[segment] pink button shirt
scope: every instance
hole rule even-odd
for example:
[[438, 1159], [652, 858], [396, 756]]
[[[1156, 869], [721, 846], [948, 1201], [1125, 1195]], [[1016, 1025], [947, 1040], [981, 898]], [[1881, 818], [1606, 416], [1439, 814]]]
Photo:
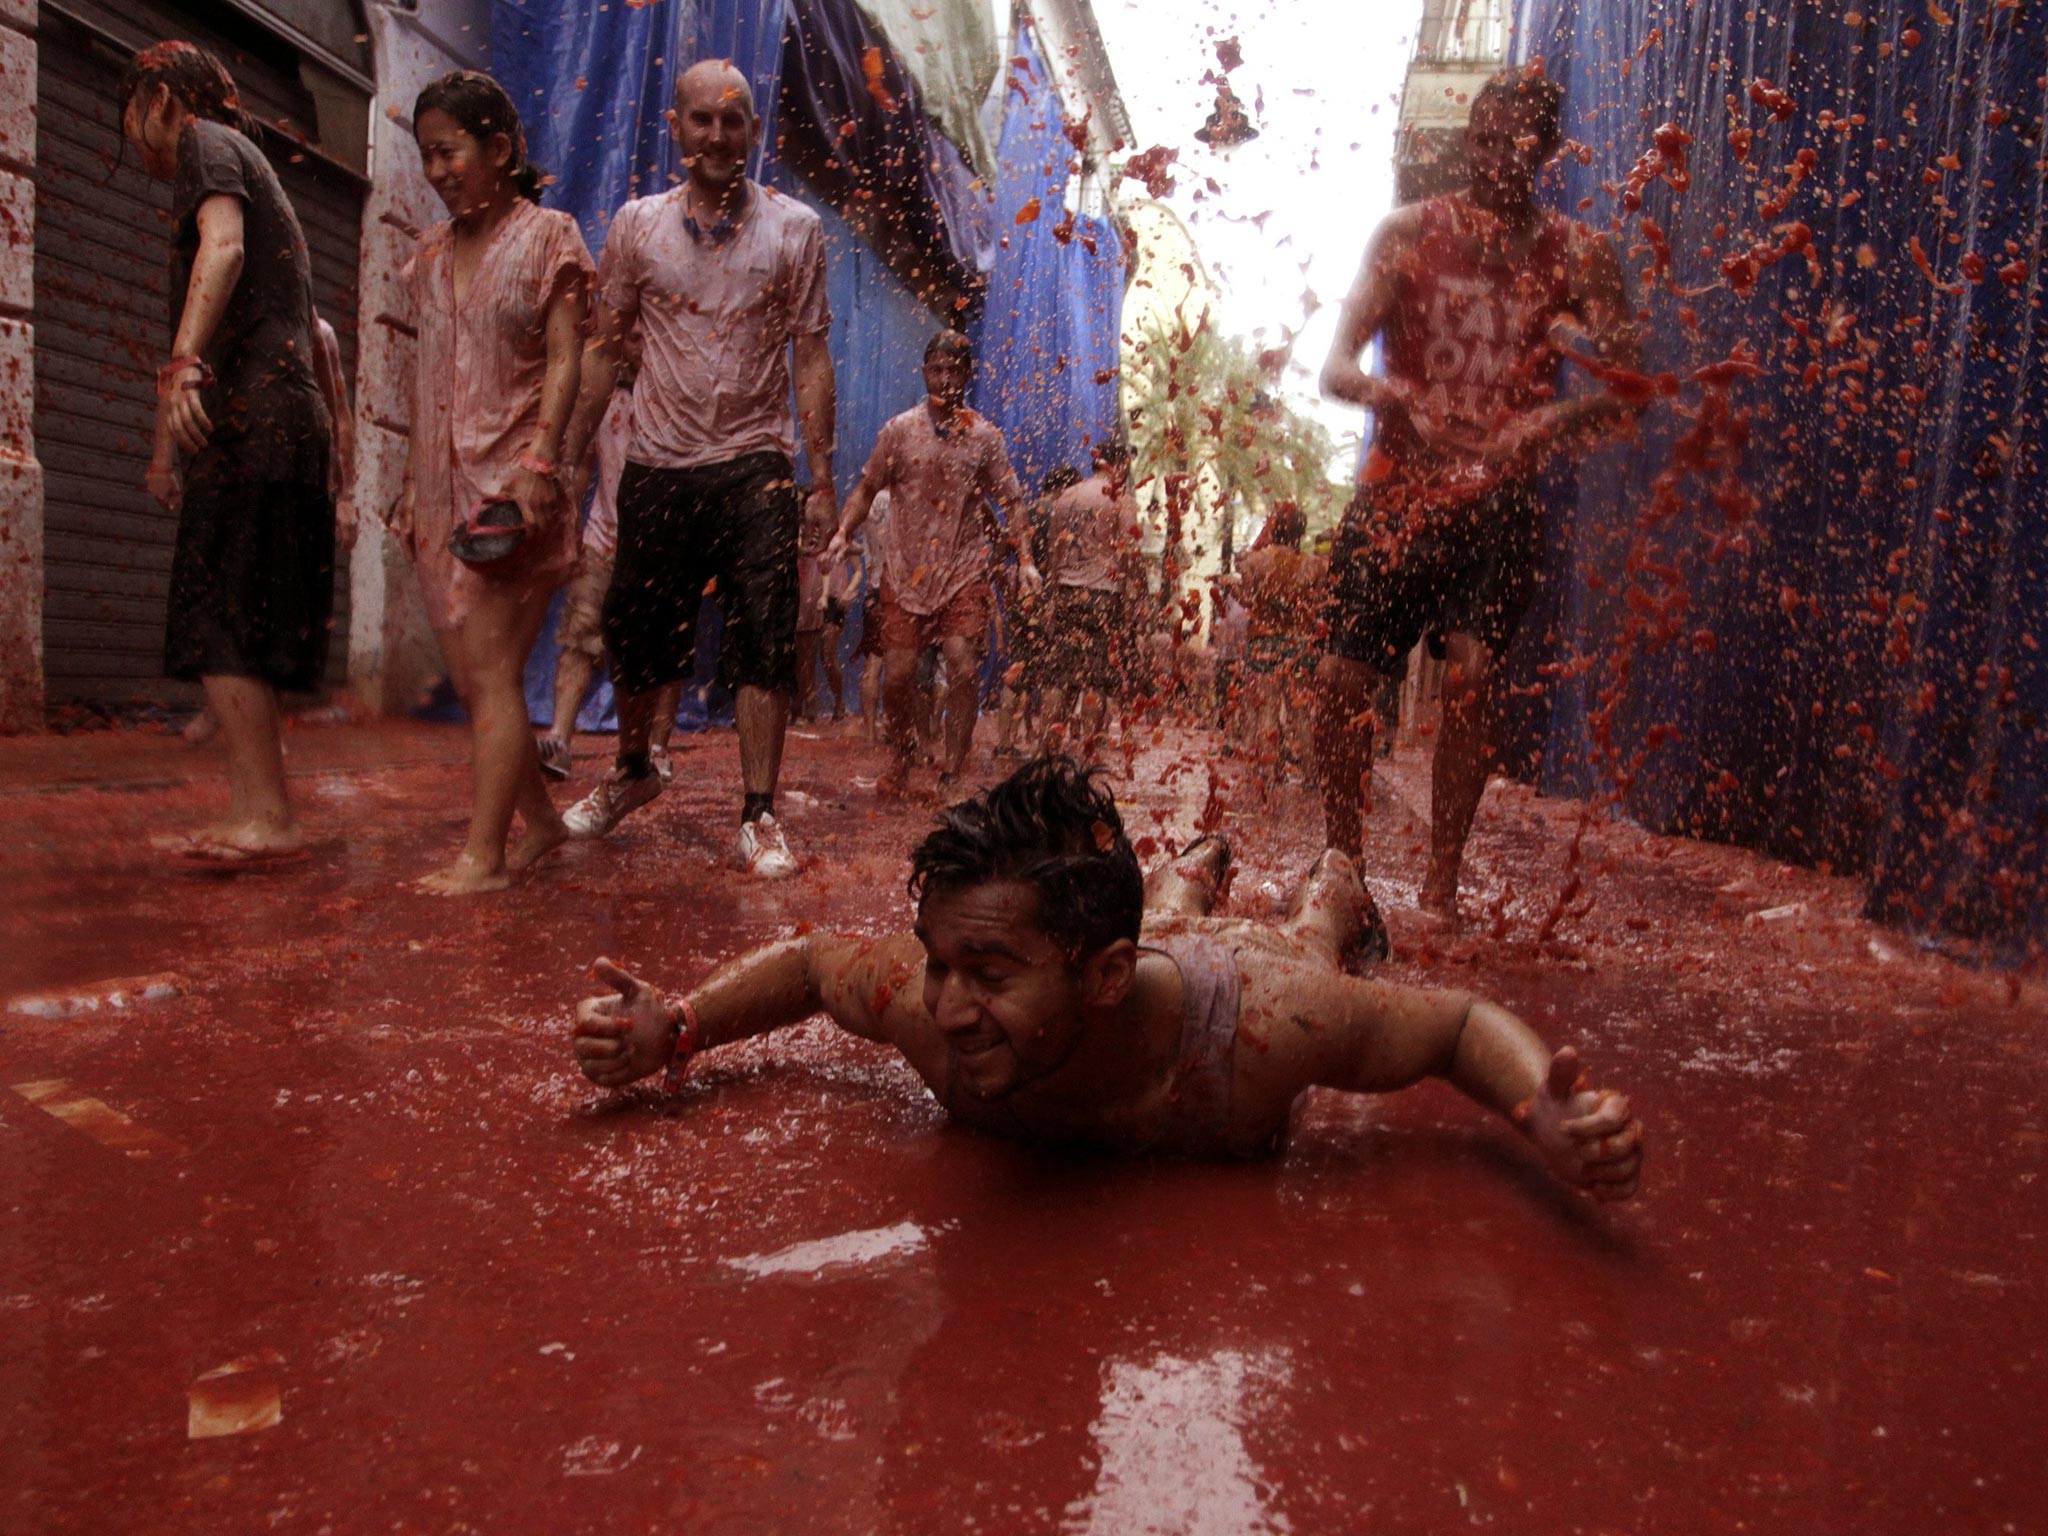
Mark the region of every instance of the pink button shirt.
[[634, 391], [635, 423], [627, 456], [634, 462], [656, 468], [685, 468], [722, 463], [752, 452], [775, 451], [794, 458], [795, 440], [788, 347], [793, 338], [824, 333], [831, 327], [822, 224], [817, 213], [783, 194], [748, 180], [746, 205], [731, 224], [708, 233], [694, 231], [687, 216], [686, 187], [629, 202], [616, 213], [605, 243], [599, 278], [601, 298], [642, 333], [642, 360]]
[[418, 331], [410, 444], [417, 570], [433, 627], [444, 630], [459, 626], [486, 582], [501, 580], [558, 584], [575, 565], [579, 537], [573, 512], [565, 513], [501, 575], [482, 573], [458, 561], [448, 548], [449, 535], [483, 497], [502, 490], [537, 429], [547, 360], [546, 310], [565, 284], [590, 274], [594, 266], [573, 217], [521, 200], [493, 232], [477, 264], [462, 305], [454, 297], [452, 227], [445, 221], [429, 227], [401, 275]]
[[892, 418], [880, 431], [862, 477], [871, 492], [890, 491], [894, 510], [881, 546], [883, 591], [907, 613], [936, 614], [963, 589], [987, 576], [992, 558], [979, 505], [984, 497], [1016, 507], [1022, 494], [999, 430], [973, 410], [961, 410], [943, 436], [933, 425], [928, 407], [922, 403]]

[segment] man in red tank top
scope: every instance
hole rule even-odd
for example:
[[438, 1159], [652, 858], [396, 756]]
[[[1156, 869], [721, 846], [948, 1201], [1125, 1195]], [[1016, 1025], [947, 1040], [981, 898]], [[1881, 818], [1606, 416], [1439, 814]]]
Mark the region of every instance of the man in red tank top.
[[[1376, 231], [1344, 309], [1321, 383], [1325, 394], [1372, 410], [1375, 436], [1332, 552], [1327, 651], [1316, 672], [1322, 700], [1318, 731], [1328, 845], [1354, 856], [1359, 852], [1364, 786], [1371, 767], [1375, 674], [1398, 674], [1404, 657], [1421, 638], [1451, 663], [1433, 777], [1431, 850], [1421, 898], [1426, 908], [1453, 914], [1463, 848], [1495, 754], [1492, 737], [1496, 668], [1540, 576], [1544, 531], [1537, 477], [1547, 457], [1582, 450], [1632, 416], [1634, 407], [1603, 389], [1565, 399], [1556, 388], [1569, 349], [1630, 369], [1638, 361], [1634, 319], [1619, 259], [1608, 237], [1534, 202], [1535, 175], [1560, 144], [1561, 88], [1539, 74], [1512, 72], [1489, 81], [1474, 102], [1466, 134], [1469, 187], [1397, 210]], [[1377, 337], [1384, 373], [1365, 374], [1358, 359]]]

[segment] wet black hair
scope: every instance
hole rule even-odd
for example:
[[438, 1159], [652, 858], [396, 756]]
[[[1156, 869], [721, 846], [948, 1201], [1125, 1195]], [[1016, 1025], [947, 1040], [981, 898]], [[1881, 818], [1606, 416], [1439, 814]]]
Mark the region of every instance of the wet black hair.
[[429, 83], [415, 99], [412, 116], [416, 133], [419, 120], [428, 110], [442, 111], [482, 144], [498, 133], [506, 134], [512, 146], [512, 157], [506, 171], [520, 195], [539, 203], [545, 176], [528, 158], [526, 141], [517, 110], [503, 87], [493, 77], [478, 71], [456, 70]]
[[939, 331], [930, 337], [924, 350], [923, 360], [929, 363], [937, 354], [948, 353], [965, 361], [971, 366], [974, 360], [971, 342], [962, 332], [948, 329]]
[[1143, 907], [1143, 878], [1102, 768], [1085, 768], [1067, 755], [1041, 755], [983, 793], [949, 808], [913, 853], [909, 890], [916, 901], [997, 881], [1020, 881], [1038, 892], [1037, 926], [1076, 962], [1117, 941], [1138, 939]]
[[1128, 443], [1119, 438], [1111, 438], [1095, 444], [1091, 450], [1093, 461], [1099, 469], [1128, 466], [1133, 455]]
[[243, 108], [232, 75], [217, 56], [187, 41], [174, 39], [158, 42], [138, 52], [124, 68], [117, 91], [123, 116], [139, 91], [163, 85], [191, 116], [228, 126], [253, 139], [259, 131], [257, 120]]
[[1080, 483], [1083, 477], [1078, 470], [1069, 464], [1061, 464], [1048, 471], [1041, 482], [1040, 493], [1041, 497], [1048, 497]]
[[1269, 545], [1297, 549], [1307, 532], [1306, 515], [1298, 505], [1290, 501], [1281, 501], [1274, 506], [1269, 518], [1266, 532]]
[[1561, 143], [1561, 119], [1564, 91], [1558, 83], [1536, 69], [1508, 69], [1490, 77], [1473, 100], [1470, 111], [1475, 116], [1483, 105], [1494, 102], [1512, 112], [1517, 119], [1529, 127], [1538, 141], [1541, 157], [1547, 159]]

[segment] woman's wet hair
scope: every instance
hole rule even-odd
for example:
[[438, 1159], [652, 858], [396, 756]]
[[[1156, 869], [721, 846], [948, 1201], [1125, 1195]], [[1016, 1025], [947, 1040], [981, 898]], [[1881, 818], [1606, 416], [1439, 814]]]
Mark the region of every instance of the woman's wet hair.
[[161, 86], [193, 117], [227, 126], [253, 139], [259, 131], [257, 120], [243, 108], [232, 75], [217, 56], [189, 42], [174, 39], [158, 42], [138, 52], [124, 68], [119, 87], [119, 99], [124, 115], [138, 92]]
[[1508, 69], [1489, 78], [1472, 102], [1471, 113], [1476, 116], [1483, 106], [1492, 105], [1493, 109], [1506, 111], [1530, 130], [1538, 142], [1541, 158], [1547, 159], [1561, 143], [1561, 119], [1564, 91], [1556, 81], [1533, 69]]
[[492, 77], [479, 71], [457, 70], [434, 80], [419, 93], [414, 104], [412, 118], [415, 128], [427, 111], [441, 111], [482, 145], [497, 133], [507, 135], [513, 153], [505, 172], [520, 195], [539, 203], [546, 177], [528, 158], [527, 147], [518, 112], [504, 88]]
[[1072, 464], [1061, 464], [1048, 471], [1041, 482], [1040, 493], [1041, 497], [1048, 497], [1081, 483], [1083, 476]]
[[917, 901], [998, 881], [1019, 881], [1038, 892], [1037, 926], [1075, 962], [1120, 939], [1138, 940], [1143, 907], [1143, 878], [1102, 769], [1086, 769], [1066, 755], [1045, 755], [1026, 764], [1001, 783], [948, 809], [913, 853], [909, 890]]

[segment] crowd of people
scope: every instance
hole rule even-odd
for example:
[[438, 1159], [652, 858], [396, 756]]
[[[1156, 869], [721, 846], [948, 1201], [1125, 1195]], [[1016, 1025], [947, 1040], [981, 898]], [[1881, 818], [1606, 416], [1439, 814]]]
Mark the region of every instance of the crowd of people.
[[[967, 336], [942, 329], [923, 352], [924, 400], [883, 425], [844, 507], [835, 498], [836, 404], [823, 224], [812, 209], [746, 175], [762, 126], [745, 75], [712, 59], [679, 76], [671, 122], [685, 177], [614, 211], [599, 261], [568, 214], [544, 208], [515, 105], [489, 75], [457, 71], [420, 92], [411, 119], [425, 178], [445, 207], [403, 272], [415, 335], [408, 465], [386, 525], [407, 554], [472, 737], [473, 798], [464, 846], [420, 887], [449, 896], [497, 890], [570, 838], [601, 838], [664, 792], [679, 691], [693, 673], [699, 604], [713, 593], [722, 617], [719, 675], [734, 693], [740, 763], [735, 865], [767, 879], [802, 867], [775, 810], [785, 735], [826, 674], [825, 711], [839, 717], [843, 628], [859, 621], [863, 716], [891, 753], [881, 792], [908, 793], [929, 760], [946, 816], [914, 854], [917, 934], [887, 941], [808, 941], [750, 958], [673, 1003], [607, 962], [615, 992], [584, 1006], [576, 1050], [593, 1081], [619, 1085], [704, 1047], [819, 1012], [900, 1048], [954, 1114], [991, 1128], [1136, 1146], [1247, 1153], [1274, 1144], [1303, 1088], [1383, 1089], [1436, 1073], [1519, 1122], [1554, 1165], [1605, 1198], [1634, 1190], [1641, 1132], [1619, 1096], [1585, 1089], [1570, 1050], [1551, 1055], [1504, 1009], [1358, 979], [1385, 939], [1356, 872], [1380, 681], [1422, 640], [1450, 659], [1424, 905], [1453, 911], [1463, 844], [1488, 773], [1495, 674], [1539, 572], [1542, 462], [1616, 429], [1632, 408], [1605, 389], [1562, 393], [1562, 363], [1580, 346], [1624, 370], [1635, 362], [1631, 311], [1611, 242], [1533, 201], [1534, 172], [1558, 145], [1558, 90], [1538, 75], [1501, 76], [1472, 105], [1469, 189], [1397, 211], [1377, 233], [1343, 312], [1323, 388], [1374, 413], [1373, 447], [1328, 553], [1305, 551], [1302, 513], [1283, 503], [1216, 590], [1208, 643], [1178, 592], [1148, 596], [1128, 446], [1111, 436], [1025, 494], [1000, 428], [966, 405], [976, 362]], [[226, 870], [303, 858], [279, 753], [277, 690], [312, 686], [324, 668], [336, 541], [352, 536], [347, 393], [313, 307], [304, 237], [219, 61], [187, 43], [163, 43], [138, 54], [122, 84], [123, 129], [151, 173], [174, 183], [173, 331], [148, 484], [181, 518], [166, 651], [170, 675], [199, 680], [226, 745], [233, 801], [223, 821], [170, 844], [179, 859]], [[1273, 773], [1293, 763], [1321, 787], [1327, 842], [1279, 929], [1209, 917], [1230, 858], [1218, 837], [1141, 880], [1113, 801], [1086, 767], [1122, 705], [1191, 703]], [[559, 810], [548, 786], [570, 776], [576, 716], [601, 667], [617, 691], [617, 753], [593, 789]], [[995, 752], [1031, 760], [999, 786], [962, 800], [992, 633], [1003, 653]], [[523, 693], [526, 661], [563, 586], [553, 725], [536, 737]]]

